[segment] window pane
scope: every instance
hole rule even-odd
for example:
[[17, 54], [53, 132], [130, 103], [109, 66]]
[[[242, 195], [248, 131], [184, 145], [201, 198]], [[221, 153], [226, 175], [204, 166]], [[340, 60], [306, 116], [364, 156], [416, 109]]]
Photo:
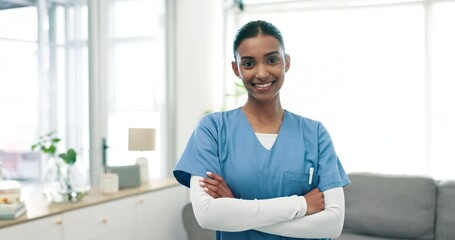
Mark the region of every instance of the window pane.
[[[59, 5], [50, 0], [43, 8], [30, 7], [0, 10], [0, 65], [2, 69], [0, 76], [0, 107], [3, 114], [0, 123], [0, 160], [6, 167], [13, 179], [39, 181], [47, 159], [38, 152], [31, 152], [31, 145], [37, 142], [40, 136], [57, 129], [58, 137], [65, 139], [59, 145], [59, 153], [70, 147], [80, 151], [81, 161], [86, 161], [88, 146], [88, 53], [86, 41], [75, 41], [84, 38], [79, 36], [88, 36], [81, 31], [87, 30], [87, 26], [82, 27], [80, 23], [87, 23], [87, 13], [85, 5], [78, 5], [79, 1], [74, 1], [69, 5]], [[72, 32], [72, 39], [62, 36], [63, 41], [57, 47], [56, 40], [59, 36]], [[37, 11], [43, 21], [38, 22]], [[56, 26], [61, 24], [62, 28], [56, 31]]]
[[[108, 144], [107, 165], [133, 165], [138, 157], [146, 157], [149, 161], [149, 169], [150, 177], [156, 178], [161, 176], [162, 147], [161, 138], [164, 101], [165, 66], [164, 21], [164, 1], [152, 1], [135, 0], [131, 1], [112, 1], [113, 7], [110, 30], [109, 61], [110, 76], [108, 82], [109, 88], [108, 135], [107, 140]], [[128, 151], [128, 128], [156, 128], [156, 150], [151, 152], [138, 152]]]
[[0, 38], [13, 39], [19, 40], [36, 42], [38, 38], [37, 35], [38, 31], [37, 18], [37, 9], [33, 6], [29, 6], [31, 7], [26, 7], [6, 9], [0, 9]]
[[114, 1], [114, 23], [113, 32], [114, 36], [119, 38], [143, 36], [158, 35], [161, 33], [164, 19], [164, 1], [137, 0], [131, 0], [127, 1]]
[[[51, 57], [50, 81], [54, 81], [55, 94], [58, 101], [54, 104], [57, 116], [58, 130], [58, 136], [64, 139], [64, 144], [69, 148], [74, 148], [78, 153], [78, 161], [88, 168], [89, 162], [88, 156], [89, 146], [89, 120], [88, 73], [87, 21], [88, 17], [87, 6], [83, 1], [75, 1], [67, 5], [54, 5], [55, 23], [51, 24], [51, 32], [55, 32], [55, 37], [50, 39], [51, 49]], [[60, 41], [58, 45], [54, 42]]]
[[115, 79], [116, 77], [115, 102], [115, 110], [159, 110], [159, 101], [162, 90], [162, 81], [157, 81], [164, 78], [164, 61], [157, 56], [164, 56], [163, 48], [160, 48], [159, 42], [139, 42], [120, 44], [115, 48], [116, 57], [115, 62]]
[[425, 71], [425, 12], [422, 4], [409, 4], [362, 8], [337, 8], [329, 10], [292, 11], [249, 14], [242, 14], [241, 23], [257, 19], [267, 19], [276, 25], [281, 29], [285, 39], [287, 52], [291, 57], [291, 67], [286, 77], [286, 82], [281, 92], [282, 101], [285, 108], [309, 118], [321, 120], [331, 133], [337, 152], [347, 171], [367, 171], [388, 173], [429, 174], [426, 155], [427, 127], [427, 103]]
[[[8, 9], [0, 10], [0, 65], [2, 70], [0, 72], [0, 107], [2, 114], [0, 121], [0, 160], [9, 173], [11, 178], [23, 180], [38, 180], [40, 175], [40, 168], [39, 155], [35, 153], [31, 152], [30, 146], [36, 141], [36, 135], [39, 123], [38, 72], [38, 65], [37, 60], [38, 46], [36, 42], [37, 26], [36, 10], [33, 6], [28, 8]], [[20, 16], [22, 21], [17, 21]], [[13, 22], [18, 24], [10, 24]], [[30, 40], [30, 42], [23, 41]]]

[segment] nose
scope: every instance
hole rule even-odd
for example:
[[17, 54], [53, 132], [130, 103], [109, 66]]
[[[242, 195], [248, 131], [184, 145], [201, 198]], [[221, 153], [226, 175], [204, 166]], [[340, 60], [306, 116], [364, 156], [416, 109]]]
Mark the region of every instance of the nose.
[[256, 78], [259, 79], [265, 79], [269, 74], [267, 67], [265, 64], [258, 64], [256, 70], [257, 68], [256, 74]]

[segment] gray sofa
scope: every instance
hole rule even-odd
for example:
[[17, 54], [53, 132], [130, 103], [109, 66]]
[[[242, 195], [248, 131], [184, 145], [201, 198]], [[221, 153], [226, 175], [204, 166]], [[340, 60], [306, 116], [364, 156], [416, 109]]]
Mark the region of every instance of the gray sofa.
[[343, 233], [338, 240], [405, 240], [455, 240], [455, 181], [436, 181], [428, 177], [375, 174], [367, 173], [348, 174], [352, 184], [345, 188], [346, 210]]
[[[343, 233], [337, 240], [455, 240], [455, 181], [436, 181], [428, 177], [375, 174], [369, 173], [354, 173], [349, 175], [352, 184], [345, 188], [346, 212]], [[183, 222], [188, 235], [188, 240], [214, 240], [214, 235], [213, 231], [200, 228], [194, 216], [191, 204], [187, 204], [183, 210]]]

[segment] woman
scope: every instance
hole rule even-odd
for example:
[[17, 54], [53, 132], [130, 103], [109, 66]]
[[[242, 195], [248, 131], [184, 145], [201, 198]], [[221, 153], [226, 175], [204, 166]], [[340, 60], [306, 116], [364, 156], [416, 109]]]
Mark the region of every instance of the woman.
[[292, 113], [283, 109], [280, 100], [280, 90], [290, 66], [290, 56], [285, 53], [284, 41], [279, 30], [273, 24], [263, 21], [252, 21], [243, 26], [237, 33], [233, 46], [234, 58], [232, 65], [233, 72], [241, 79], [248, 93], [248, 98], [243, 107], [228, 111], [209, 114], [203, 117], [193, 133], [183, 154], [174, 171], [175, 178], [181, 183], [190, 188], [191, 199], [196, 217], [201, 227], [216, 230], [217, 240], [246, 239], [284, 239], [307, 238], [320, 239], [338, 237], [342, 230], [344, 218], [344, 197], [342, 187], [349, 184], [349, 180], [336, 154], [328, 132], [321, 123]]

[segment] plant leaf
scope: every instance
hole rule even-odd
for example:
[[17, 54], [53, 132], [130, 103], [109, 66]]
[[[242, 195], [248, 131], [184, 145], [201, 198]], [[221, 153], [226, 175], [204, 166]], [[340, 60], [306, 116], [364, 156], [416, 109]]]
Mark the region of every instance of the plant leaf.
[[44, 147], [46, 146], [41, 146], [41, 148], [40, 148], [43, 153], [49, 154], [49, 152], [48, 148]]
[[75, 163], [77, 159], [77, 154], [75, 150], [73, 149], [67, 149], [69, 150], [65, 153], [59, 154], [60, 158], [62, 158], [65, 163], [71, 165]]
[[50, 147], [49, 145], [48, 152], [51, 153], [53, 156], [56, 152], [56, 146], [55, 145], [51, 145]]

